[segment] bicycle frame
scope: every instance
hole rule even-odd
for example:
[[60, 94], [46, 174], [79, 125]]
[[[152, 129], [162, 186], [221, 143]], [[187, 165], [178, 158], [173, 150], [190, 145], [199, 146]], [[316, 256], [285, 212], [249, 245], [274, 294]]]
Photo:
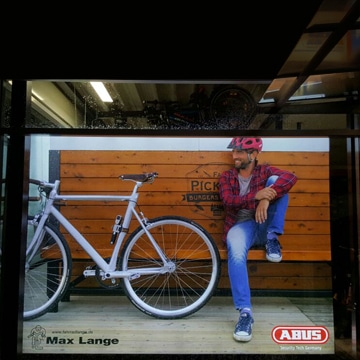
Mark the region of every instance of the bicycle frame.
[[[28, 249], [33, 249], [43, 230], [45, 224], [50, 215], [53, 215], [75, 240], [86, 252], [103, 272], [102, 275], [103, 279], [120, 278], [130, 277], [131, 278], [136, 278], [143, 274], [154, 274], [170, 272], [174, 270], [174, 264], [170, 261], [167, 258], [152, 236], [146, 228], [147, 220], [142, 213], [138, 213], [135, 208], [139, 195], [138, 190], [144, 183], [140, 181], [136, 181], [131, 195], [64, 195], [58, 194], [60, 181], [56, 180], [54, 184], [44, 182], [45, 186], [53, 186], [33, 237], [32, 241]], [[109, 262], [106, 262], [99, 253], [75, 227], [54, 205], [54, 201], [71, 201], [69, 200], [84, 201], [105, 201], [126, 202], [128, 203], [123, 220], [122, 225]], [[144, 268], [134, 271], [125, 271], [115, 270], [117, 264], [121, 246], [124, 240], [132, 220], [133, 214], [147, 235], [163, 263], [163, 267], [159, 268]], [[95, 276], [96, 270], [85, 269], [83, 273], [85, 277]]]

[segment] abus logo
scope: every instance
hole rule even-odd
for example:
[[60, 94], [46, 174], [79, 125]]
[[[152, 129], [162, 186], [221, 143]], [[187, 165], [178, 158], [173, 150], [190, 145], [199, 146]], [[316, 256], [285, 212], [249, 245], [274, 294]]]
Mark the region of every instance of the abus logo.
[[327, 328], [320, 326], [278, 326], [273, 328], [272, 333], [272, 338], [276, 343], [281, 344], [325, 344], [329, 339], [329, 333]]

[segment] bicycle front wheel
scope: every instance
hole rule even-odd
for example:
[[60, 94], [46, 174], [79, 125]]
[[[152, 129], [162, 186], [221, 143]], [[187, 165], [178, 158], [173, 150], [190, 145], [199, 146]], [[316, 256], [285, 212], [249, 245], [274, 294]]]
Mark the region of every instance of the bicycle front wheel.
[[141, 311], [156, 318], [169, 319], [182, 318], [194, 313], [204, 306], [212, 296], [217, 287], [220, 276], [221, 267], [219, 251], [210, 234], [203, 228], [191, 220], [176, 216], [165, 216], [149, 220], [146, 225], [146, 229], [151, 235], [168, 260], [167, 267], [163, 263], [144, 229], [140, 227], [132, 234], [124, 245], [121, 261], [121, 269], [134, 272], [135, 276], [122, 279], [125, 293], [131, 302]]
[[[53, 224], [49, 223], [44, 226], [43, 231], [38, 242], [27, 249], [25, 268], [24, 299], [24, 311], [23, 316], [25, 321], [36, 318], [46, 313], [55, 309], [63, 296], [66, 292], [69, 284], [72, 264], [71, 256], [69, 247], [64, 238], [57, 228]], [[28, 224], [28, 238], [30, 242], [37, 225]]]

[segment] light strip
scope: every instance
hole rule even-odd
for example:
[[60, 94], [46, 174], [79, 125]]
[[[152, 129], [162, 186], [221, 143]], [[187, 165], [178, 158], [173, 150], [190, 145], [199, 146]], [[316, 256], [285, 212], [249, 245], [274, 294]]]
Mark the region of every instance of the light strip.
[[260, 104], [267, 103], [271, 103], [275, 102], [274, 98], [270, 98], [266, 99], [262, 98], [259, 102]]
[[102, 82], [90, 82], [90, 83], [99, 96], [102, 101], [105, 102], [113, 102], [113, 101], [110, 95]]
[[[293, 96], [289, 98], [289, 101], [306, 100], [314, 99], [325, 98], [325, 94], [311, 94], [307, 95]], [[266, 99], [262, 98], [259, 102], [261, 104], [267, 103], [271, 103], [275, 102], [274, 98], [270, 98]]]
[[307, 95], [293, 96], [289, 98], [290, 102], [292, 100], [303, 100], [314, 99], [325, 98], [325, 94], [309, 94]]

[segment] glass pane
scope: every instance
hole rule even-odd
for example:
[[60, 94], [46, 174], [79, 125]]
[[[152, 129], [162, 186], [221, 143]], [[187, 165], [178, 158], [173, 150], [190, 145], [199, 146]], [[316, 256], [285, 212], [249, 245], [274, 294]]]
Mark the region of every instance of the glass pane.
[[[82, 81], [68, 82], [32, 81], [31, 115], [26, 125], [27, 128], [69, 128], [93, 130], [147, 130], [151, 131], [156, 130], [252, 130], [256, 129], [315, 130], [323, 128], [330, 129], [346, 129], [345, 120], [349, 104], [347, 98], [359, 84], [360, 73], [343, 73], [337, 74], [310, 76], [290, 98], [279, 111], [273, 111], [277, 103], [283, 101], [284, 94], [296, 79], [293, 77], [274, 80], [271, 84], [267, 83], [200, 83], [118, 82], [99, 82], [107, 91], [112, 101], [102, 100], [90, 83]], [[6, 81], [2, 127], [9, 127], [11, 84]], [[334, 85], [341, 83], [342, 87]]]
[[[234, 128], [247, 129], [257, 113], [257, 104], [268, 83], [261, 84], [247, 83], [240, 84], [234, 83], [215, 84], [211, 83], [170, 83], [132, 82], [62, 82], [32, 81], [32, 112], [34, 120], [28, 127], [46, 126], [98, 129], [226, 129]], [[107, 93], [108, 99], [102, 99], [96, 89], [99, 84]], [[48, 126], [44, 120], [49, 121]]]

